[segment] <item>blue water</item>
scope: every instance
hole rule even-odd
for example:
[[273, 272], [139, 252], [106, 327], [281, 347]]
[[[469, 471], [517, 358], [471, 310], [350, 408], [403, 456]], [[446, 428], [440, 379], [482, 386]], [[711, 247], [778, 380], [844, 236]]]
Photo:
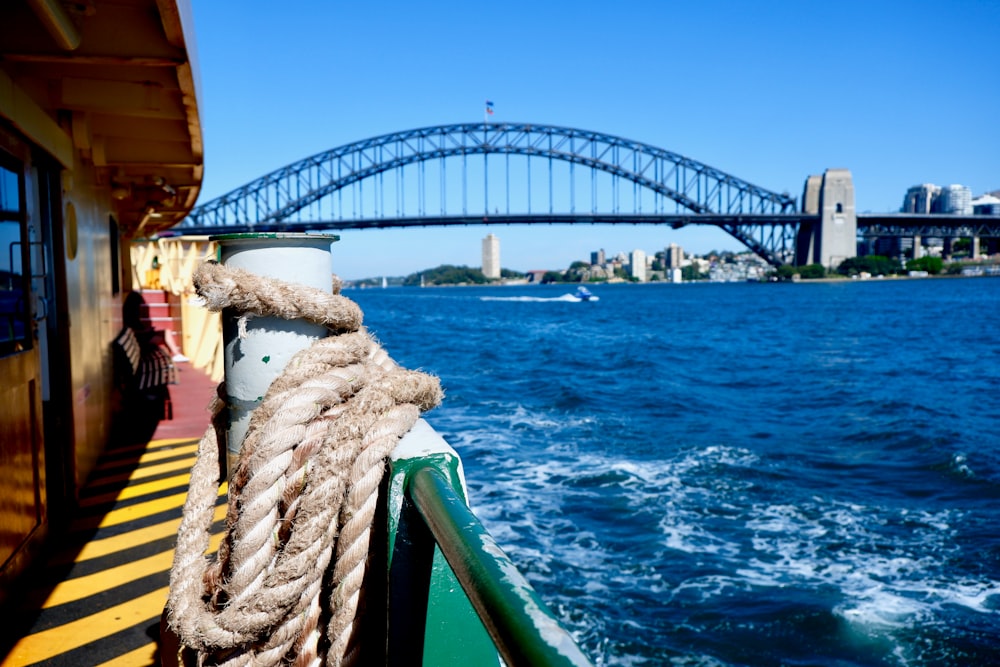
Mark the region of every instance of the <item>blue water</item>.
[[1000, 664], [1000, 278], [803, 284], [614, 285], [593, 287], [598, 303], [567, 301], [568, 286], [348, 290], [366, 312], [366, 323], [399, 363], [440, 375], [447, 398], [427, 419], [463, 456], [473, 509], [597, 665], [742, 665], [907, 666]]

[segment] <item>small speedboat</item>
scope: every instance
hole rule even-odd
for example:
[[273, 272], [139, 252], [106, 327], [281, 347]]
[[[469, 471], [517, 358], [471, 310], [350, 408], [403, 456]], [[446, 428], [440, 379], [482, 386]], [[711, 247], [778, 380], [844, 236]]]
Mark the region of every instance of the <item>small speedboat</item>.
[[579, 286], [573, 296], [582, 301], [597, 301], [599, 298], [591, 292], [584, 286]]

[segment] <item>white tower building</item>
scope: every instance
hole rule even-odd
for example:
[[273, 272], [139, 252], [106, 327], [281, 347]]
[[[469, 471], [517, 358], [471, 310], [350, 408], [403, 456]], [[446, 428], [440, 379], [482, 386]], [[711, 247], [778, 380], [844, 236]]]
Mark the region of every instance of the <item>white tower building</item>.
[[482, 272], [487, 278], [494, 279], [499, 279], [501, 276], [500, 259], [500, 248], [499, 239], [490, 232], [482, 241]]
[[944, 213], [967, 215], [973, 214], [971, 189], [967, 186], [952, 184], [941, 188], [940, 199], [941, 197], [941, 211]]
[[643, 250], [637, 249], [632, 251], [630, 261], [630, 268], [631, 276], [635, 278], [640, 282], [645, 282], [647, 278], [646, 267], [647, 269], [646, 254]]

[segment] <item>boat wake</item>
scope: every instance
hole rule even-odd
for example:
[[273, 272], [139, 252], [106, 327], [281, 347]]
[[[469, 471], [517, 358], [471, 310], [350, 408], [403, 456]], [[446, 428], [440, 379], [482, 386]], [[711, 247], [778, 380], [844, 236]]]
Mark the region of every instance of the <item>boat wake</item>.
[[521, 296], [507, 297], [485, 296], [479, 298], [483, 301], [496, 301], [519, 302], [554, 302], [581, 303], [585, 301], [597, 301], [600, 297], [592, 296], [587, 299], [582, 299], [577, 297], [572, 294], [565, 294], [557, 297], [539, 297]]

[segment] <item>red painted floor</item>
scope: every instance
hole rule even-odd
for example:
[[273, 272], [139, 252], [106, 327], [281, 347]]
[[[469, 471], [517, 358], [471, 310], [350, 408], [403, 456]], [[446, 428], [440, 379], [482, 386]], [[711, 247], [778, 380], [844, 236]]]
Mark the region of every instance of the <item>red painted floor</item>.
[[210, 419], [209, 405], [218, 385], [205, 372], [194, 368], [189, 363], [178, 363], [177, 368], [178, 383], [170, 386], [173, 418], [161, 421], [157, 426], [153, 439], [200, 437], [209, 425]]

